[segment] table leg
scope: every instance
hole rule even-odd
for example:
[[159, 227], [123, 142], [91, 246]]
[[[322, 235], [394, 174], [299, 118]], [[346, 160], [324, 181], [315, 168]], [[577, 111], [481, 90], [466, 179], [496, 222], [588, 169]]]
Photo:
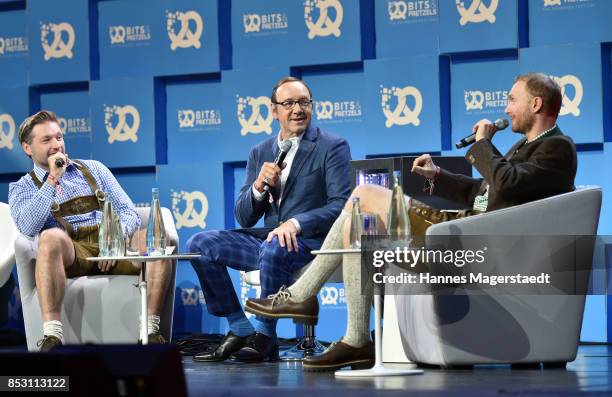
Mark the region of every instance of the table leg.
[[146, 263], [144, 260], [142, 263], [142, 279], [139, 285], [140, 294], [141, 302], [141, 323], [140, 338], [142, 345], [148, 345], [148, 318], [147, 293], [146, 270]]

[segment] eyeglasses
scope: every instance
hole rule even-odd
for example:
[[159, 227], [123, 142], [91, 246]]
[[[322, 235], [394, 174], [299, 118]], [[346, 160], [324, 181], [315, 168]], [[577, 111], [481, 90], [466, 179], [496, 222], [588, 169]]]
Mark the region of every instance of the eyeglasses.
[[292, 108], [296, 105], [294, 104], [299, 104], [300, 108], [307, 109], [311, 107], [313, 102], [311, 99], [307, 99], [303, 98], [304, 99], [294, 100], [289, 99], [282, 102], [272, 102], [275, 104], [280, 105], [287, 110], [293, 109]]

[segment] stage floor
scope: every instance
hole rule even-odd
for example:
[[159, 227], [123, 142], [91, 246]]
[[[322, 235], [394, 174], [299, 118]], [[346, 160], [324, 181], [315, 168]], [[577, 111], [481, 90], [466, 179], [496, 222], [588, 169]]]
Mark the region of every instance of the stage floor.
[[194, 363], [189, 356], [183, 360], [189, 396], [210, 396], [273, 397], [277, 396], [290, 397], [315, 395], [319, 397], [364, 396], [396, 396], [403, 395], [454, 396], [460, 395], [481, 396], [499, 395], [514, 396], [572, 396], [586, 393], [604, 396], [612, 395], [612, 346], [598, 345], [584, 345], [579, 348], [577, 359], [564, 369], [514, 369], [509, 366], [480, 366], [467, 370], [449, 370], [425, 368], [425, 373], [417, 376], [364, 379], [335, 379], [333, 373], [311, 373], [303, 371], [300, 363], [243, 364], [230, 362], [216, 364]]

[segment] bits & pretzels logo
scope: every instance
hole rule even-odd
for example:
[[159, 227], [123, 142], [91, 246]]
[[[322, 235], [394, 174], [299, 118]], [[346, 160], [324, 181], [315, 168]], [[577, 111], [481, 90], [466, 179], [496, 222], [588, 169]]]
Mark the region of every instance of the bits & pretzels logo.
[[89, 133], [91, 130], [91, 123], [89, 118], [82, 117], [80, 118], [67, 118], [59, 117], [58, 121], [60, 128], [65, 134], [70, 133]]
[[[343, 20], [343, 6], [339, 0], [306, 0], [304, 3], [304, 12], [305, 22], [308, 29], [308, 38], [313, 39], [318, 36], [320, 37], [324, 37], [332, 35], [339, 38], [341, 34], [340, 27]], [[318, 19], [314, 22], [313, 13], [316, 7], [319, 12]], [[333, 9], [335, 13], [335, 17], [333, 20], [329, 9]]]
[[545, 7], [556, 6], [561, 6], [561, 0], [544, 0], [544, 5]]
[[151, 30], [149, 25], [112, 25], [108, 27], [109, 38], [111, 46], [142, 45], [146, 44], [147, 42], [151, 40]]
[[248, 13], [243, 15], [243, 25], [245, 34], [261, 34], [282, 33], [286, 33], [288, 29], [288, 16], [284, 13], [270, 13], [266, 14]]
[[422, 22], [431, 20], [430, 16], [435, 18], [438, 14], [438, 6], [437, 0], [389, 0], [387, 6], [388, 16], [390, 22], [400, 23], [408, 21], [416, 22], [420, 19]]
[[177, 112], [177, 117], [179, 129], [201, 129], [217, 127], [221, 125], [221, 114], [220, 110], [204, 109], [200, 110], [186, 109], [179, 109]]
[[[419, 116], [422, 110], [423, 102], [421, 93], [415, 86], [407, 86], [402, 88], [396, 87], [388, 88], [381, 86], [381, 106], [386, 119], [385, 125], [388, 129], [394, 125], [405, 125], [412, 124], [419, 127], [420, 123]], [[408, 96], [414, 98], [414, 107], [410, 108], [407, 101]], [[395, 108], [391, 110], [390, 102], [392, 98], [397, 98], [397, 102]]]
[[[241, 126], [241, 135], [244, 136], [249, 133], [256, 134], [261, 133], [272, 134], [272, 128], [273, 116], [271, 110], [271, 103], [269, 98], [265, 96], [253, 97], [248, 96], [244, 98], [237, 95], [237, 114], [238, 120]], [[250, 108], [250, 116], [247, 117], [247, 108]], [[265, 112], [266, 116], [263, 115]]]
[[41, 39], [41, 43], [44, 53], [44, 60], [48, 61], [52, 58], [66, 58], [70, 59], [74, 56], [72, 50], [75, 43], [75, 34], [74, 29], [71, 24], [64, 22], [58, 24], [52, 23], [41, 23], [40, 25]]
[[13, 141], [15, 134], [15, 123], [13, 118], [9, 113], [0, 114], [0, 149], [5, 148], [12, 150], [14, 145], [13, 146]]
[[19, 37], [0, 37], [0, 56], [12, 56], [26, 55], [28, 49], [28, 45], [27, 38], [18, 36]]
[[[561, 77], [554, 76], [550, 76], [560, 85], [563, 97], [562, 98], [562, 106], [559, 115], [562, 116], [571, 114], [577, 118], [581, 112], [579, 107], [584, 95], [583, 85], [580, 79], [574, 75], [565, 75]], [[574, 92], [574, 97], [570, 98], [568, 94], [568, 87], [572, 88]]]
[[315, 113], [317, 120], [326, 121], [342, 121], [359, 120], [362, 115], [361, 104], [359, 100], [349, 100], [345, 101], [315, 101]]
[[468, 22], [473, 23], [479, 23], [487, 21], [492, 24], [497, 20], [494, 14], [499, 4], [499, 0], [489, 0], [486, 6], [487, 0], [471, 0], [471, 4], [466, 8], [465, 4], [470, 0], [456, 0], [456, 6], [460, 16], [460, 25], [464, 27]]
[[138, 139], [137, 133], [140, 125], [140, 116], [137, 108], [131, 105], [121, 106], [108, 106], [104, 105], [105, 119], [105, 127], [108, 134], [108, 141], [111, 145], [114, 141], [123, 142], [130, 140], [137, 143]]
[[476, 113], [499, 112], [501, 108], [505, 108], [507, 105], [507, 99], [509, 92], [506, 90], [464, 90], [464, 100], [466, 112], [477, 111]]
[[[201, 47], [201, 38], [203, 31], [203, 21], [201, 16], [198, 12], [194, 11], [180, 12], [182, 11], [171, 12], [167, 10], [166, 11], [167, 24], [166, 24], [168, 36], [171, 43], [171, 50], [174, 51], [178, 48], [188, 48], [193, 47], [197, 49]], [[177, 34], [174, 26], [180, 22], [180, 28]], [[189, 26], [193, 23], [193, 29]]]
[[175, 220], [175, 225], [178, 230], [184, 227], [189, 228], [198, 226], [203, 229], [206, 227], [206, 218], [209, 208], [208, 200], [205, 194], [200, 191], [191, 191], [193, 192], [182, 191], [178, 192], [172, 191], [172, 210]]

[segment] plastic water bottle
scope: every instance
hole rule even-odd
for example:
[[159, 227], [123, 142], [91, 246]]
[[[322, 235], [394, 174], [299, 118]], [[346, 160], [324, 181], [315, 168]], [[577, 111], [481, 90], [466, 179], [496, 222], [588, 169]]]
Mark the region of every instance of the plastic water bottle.
[[350, 247], [353, 248], [361, 248], [361, 237], [363, 233], [363, 228], [359, 197], [355, 197], [352, 201], [353, 205], [351, 216], [350, 237], [349, 235]]
[[166, 242], [166, 234], [159, 199], [159, 192], [158, 188], [152, 188], [152, 197], [148, 222], [147, 227], [146, 241], [147, 245], [147, 255], [161, 255], [165, 254]]
[[403, 190], [399, 181], [399, 172], [394, 172], [394, 186], [392, 190], [392, 194], [390, 207], [388, 213], [387, 231], [391, 240], [393, 241], [404, 240], [406, 241], [410, 239], [411, 231], [410, 220], [404, 198]]

